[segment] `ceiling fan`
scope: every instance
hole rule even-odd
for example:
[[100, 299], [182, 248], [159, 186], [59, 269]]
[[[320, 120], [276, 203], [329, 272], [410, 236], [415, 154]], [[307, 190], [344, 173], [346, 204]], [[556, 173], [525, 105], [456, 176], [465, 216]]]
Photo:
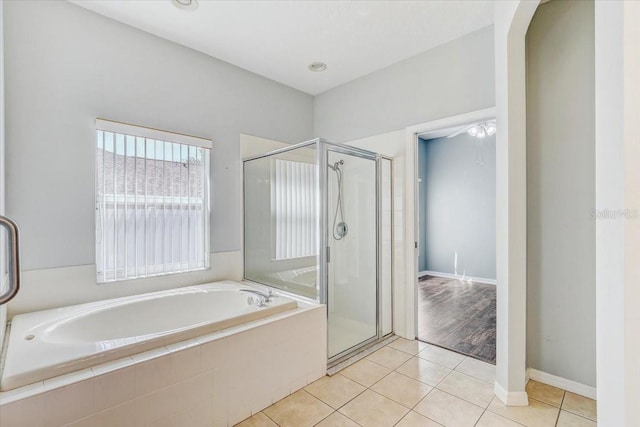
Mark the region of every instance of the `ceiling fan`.
[[480, 139], [490, 136], [495, 134], [497, 129], [496, 126], [496, 120], [489, 120], [484, 122], [480, 122], [468, 125], [448, 136], [447, 138], [452, 138], [466, 132], [471, 136]]

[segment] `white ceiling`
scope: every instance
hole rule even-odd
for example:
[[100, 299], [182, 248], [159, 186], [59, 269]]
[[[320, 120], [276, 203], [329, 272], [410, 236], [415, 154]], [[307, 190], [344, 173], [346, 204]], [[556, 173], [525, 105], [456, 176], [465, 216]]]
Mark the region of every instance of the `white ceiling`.
[[[193, 11], [179, 9], [169, 0], [70, 0], [77, 5], [202, 52], [258, 74], [314, 95], [352, 80], [494, 23], [492, 1], [475, 0], [377, 1], [233, 1], [199, 0], [199, 7]], [[329, 67], [326, 71], [319, 73], [309, 71], [306, 66], [315, 61], [325, 62]]]

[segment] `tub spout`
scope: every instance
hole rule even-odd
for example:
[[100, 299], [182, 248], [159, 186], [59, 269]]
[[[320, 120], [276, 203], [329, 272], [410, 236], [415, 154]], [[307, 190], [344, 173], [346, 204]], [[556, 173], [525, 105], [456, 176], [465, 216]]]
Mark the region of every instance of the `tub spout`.
[[258, 306], [262, 307], [263, 306], [267, 303], [272, 301], [273, 295], [273, 294], [272, 290], [268, 290], [266, 293], [258, 290], [250, 289], [240, 289], [241, 292], [246, 292], [254, 294], [258, 296], [259, 298]]

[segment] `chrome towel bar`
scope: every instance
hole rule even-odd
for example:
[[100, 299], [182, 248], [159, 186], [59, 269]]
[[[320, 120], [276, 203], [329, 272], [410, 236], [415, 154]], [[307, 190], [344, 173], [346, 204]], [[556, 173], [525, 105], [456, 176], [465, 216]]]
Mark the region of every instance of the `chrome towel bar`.
[[18, 292], [20, 287], [19, 244], [19, 230], [17, 224], [9, 218], [0, 215], [0, 226], [6, 229], [8, 233], [7, 239], [9, 251], [8, 270], [8, 286], [5, 292], [0, 295], [0, 305], [5, 304], [15, 297]]

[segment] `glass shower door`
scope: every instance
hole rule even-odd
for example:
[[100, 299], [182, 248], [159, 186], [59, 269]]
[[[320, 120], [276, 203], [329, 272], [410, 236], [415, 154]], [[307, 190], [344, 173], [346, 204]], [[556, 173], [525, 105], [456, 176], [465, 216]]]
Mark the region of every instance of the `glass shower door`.
[[326, 178], [326, 235], [327, 251], [325, 268], [327, 276], [326, 289], [328, 316], [328, 355], [330, 360], [338, 358], [355, 347], [376, 339], [378, 335], [378, 321], [377, 234], [376, 158], [345, 148], [339, 148], [328, 146], [326, 153], [327, 163]]

